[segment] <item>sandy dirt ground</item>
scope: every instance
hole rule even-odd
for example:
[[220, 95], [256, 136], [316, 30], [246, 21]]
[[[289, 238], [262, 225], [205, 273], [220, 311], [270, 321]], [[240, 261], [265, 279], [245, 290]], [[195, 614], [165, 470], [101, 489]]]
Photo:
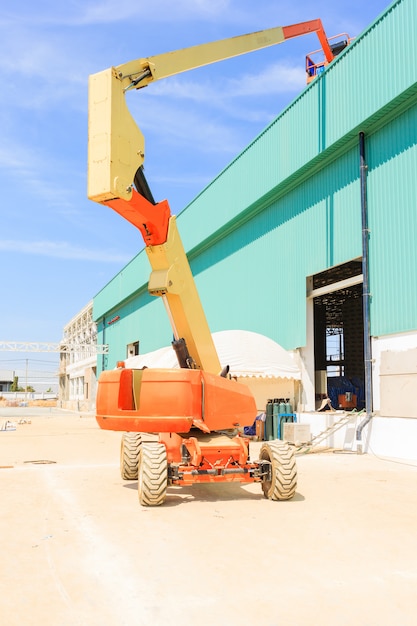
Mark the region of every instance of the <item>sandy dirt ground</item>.
[[[100, 431], [93, 417], [54, 409], [0, 409], [0, 426], [7, 418], [16, 424], [16, 431], [0, 431], [0, 478], [1, 500], [0, 533], [0, 622], [8, 626], [179, 626], [198, 625], [327, 626], [414, 626], [417, 622], [417, 466], [372, 457], [332, 452], [304, 455], [297, 458], [299, 476], [297, 494], [291, 502], [266, 501], [259, 485], [241, 486], [237, 484], [169, 488], [166, 504], [157, 508], [142, 508], [138, 502], [136, 481], [121, 481], [119, 470], [120, 433]], [[254, 443], [250, 454], [255, 459], [260, 443]]]

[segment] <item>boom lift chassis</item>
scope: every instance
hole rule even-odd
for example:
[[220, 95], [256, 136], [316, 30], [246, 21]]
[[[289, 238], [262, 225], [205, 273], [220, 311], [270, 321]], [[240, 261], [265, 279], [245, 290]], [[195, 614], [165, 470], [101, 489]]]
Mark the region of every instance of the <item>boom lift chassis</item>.
[[[122, 436], [120, 462], [121, 475], [124, 480], [138, 479], [138, 490], [139, 502], [143, 505], [158, 505], [164, 502], [168, 485], [191, 485], [197, 483], [237, 482], [242, 483], [260, 482], [265, 496], [272, 500], [286, 500], [294, 495], [296, 487], [296, 466], [293, 452], [287, 444], [277, 441], [262, 444], [260, 458], [255, 462], [250, 462], [248, 440], [239, 436], [232, 438], [224, 435], [191, 437], [185, 439], [173, 433], [168, 436], [160, 436], [158, 442], [143, 441], [141, 433], [124, 433]], [[168, 461], [176, 457], [178, 461]]]
[[282, 441], [263, 442], [258, 459], [252, 462], [249, 453], [249, 439], [241, 435], [243, 427], [253, 424], [256, 417], [256, 404], [248, 387], [233, 380], [227, 367], [222, 370], [177, 227], [166, 200], [156, 204], [143, 174], [145, 152], [143, 136], [129, 112], [125, 100], [125, 92], [130, 89], [141, 89], [156, 80], [195, 68], [280, 43], [286, 39], [313, 32], [318, 34], [327, 62], [333, 59], [320, 19], [291, 26], [280, 27], [130, 62], [89, 76], [89, 97], [88, 197], [114, 210], [140, 230], [152, 270], [148, 286], [150, 294], [161, 297], [170, 319], [174, 337], [173, 344], [181, 369], [127, 369], [121, 361], [116, 369], [102, 371], [99, 380], [96, 405], [96, 415], [99, 426], [104, 429], [123, 431], [120, 456], [121, 477], [126, 480], [138, 480], [139, 503], [147, 507], [164, 503], [168, 485], [233, 482], [246, 483], [259, 482], [266, 497], [272, 500], [292, 499], [296, 489], [297, 473], [293, 449]]

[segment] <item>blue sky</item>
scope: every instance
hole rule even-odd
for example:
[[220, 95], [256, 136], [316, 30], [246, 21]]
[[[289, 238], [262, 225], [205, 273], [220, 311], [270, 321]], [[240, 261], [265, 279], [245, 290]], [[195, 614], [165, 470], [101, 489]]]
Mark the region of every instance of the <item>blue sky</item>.
[[[339, 0], [330, 4], [327, 0], [256, 0], [151, 0], [69, 0], [64, 3], [48, 0], [18, 0], [0, 12], [0, 67], [2, 90], [0, 101], [0, 183], [2, 191], [0, 206], [1, 327], [0, 341], [60, 341], [64, 325], [143, 247], [139, 232], [111, 211], [86, 199], [87, 137], [87, 83], [89, 74], [130, 60], [271, 27], [286, 25], [321, 17], [328, 37], [343, 32], [356, 37], [389, 5], [388, 0]], [[146, 174], [156, 200], [168, 199], [174, 213], [180, 212], [250, 141], [305, 88], [304, 56], [319, 46], [316, 36], [312, 34], [251, 54], [174, 77], [129, 94], [129, 105], [145, 136], [147, 149]], [[14, 353], [0, 353], [0, 369], [11, 369]]]

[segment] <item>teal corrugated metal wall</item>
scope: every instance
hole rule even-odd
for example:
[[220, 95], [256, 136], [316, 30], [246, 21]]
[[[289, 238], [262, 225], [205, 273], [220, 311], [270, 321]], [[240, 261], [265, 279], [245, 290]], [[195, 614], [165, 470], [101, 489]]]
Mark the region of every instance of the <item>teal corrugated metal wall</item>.
[[367, 150], [369, 171], [368, 178], [368, 194], [370, 241], [370, 290], [372, 295], [371, 324], [372, 334], [376, 336], [417, 329], [417, 104], [369, 138]]
[[96, 320], [109, 313], [115, 305], [131, 298], [135, 293], [139, 295], [141, 291], [147, 291], [146, 287], [150, 272], [149, 262], [145, 253], [140, 253], [113, 278], [95, 297], [93, 303], [93, 315]]
[[326, 122], [326, 146], [330, 145], [385, 107], [391, 103], [417, 81], [417, 40], [416, 35], [417, 13], [417, 3], [413, 0], [399, 0], [391, 5], [389, 9], [355, 41], [349, 47], [344, 54], [335, 61], [324, 74], [324, 85], [326, 100], [325, 116]]
[[146, 291], [124, 303], [113, 302], [113, 308], [105, 315], [97, 319], [99, 342], [109, 345], [109, 353], [100, 357], [98, 362], [99, 370], [114, 367], [117, 361], [125, 359], [127, 355], [126, 350], [128, 344], [140, 341], [140, 353], [145, 353], [169, 344], [171, 337], [171, 330], [161, 299], [150, 296]]
[[192, 261], [192, 266], [212, 330], [239, 328], [257, 331], [273, 338], [288, 349], [306, 345], [306, 276], [361, 255], [361, 226], [358, 200], [360, 192], [358, 174], [358, 156], [353, 148], [343, 158], [317, 173], [313, 180], [306, 182], [253, 217]]
[[[365, 132], [368, 162], [368, 203], [371, 234], [370, 243], [371, 331], [374, 335], [400, 332], [416, 328], [417, 297], [416, 284], [416, 132], [417, 80], [416, 45], [417, 3], [413, 0], [398, 0], [372, 25], [258, 137], [180, 214], [178, 223], [212, 331], [228, 328], [240, 328], [258, 331], [274, 339], [288, 349], [306, 345], [306, 277], [361, 256], [361, 222], [358, 133]], [[161, 301], [149, 302], [146, 286], [150, 270], [146, 255], [142, 252], [94, 298], [94, 318], [105, 321], [99, 326], [99, 341], [124, 347], [132, 341], [141, 340], [141, 353], [167, 344], [171, 337]], [[122, 356], [111, 346], [109, 366]], [[117, 313], [121, 321], [108, 325], [107, 320]]]

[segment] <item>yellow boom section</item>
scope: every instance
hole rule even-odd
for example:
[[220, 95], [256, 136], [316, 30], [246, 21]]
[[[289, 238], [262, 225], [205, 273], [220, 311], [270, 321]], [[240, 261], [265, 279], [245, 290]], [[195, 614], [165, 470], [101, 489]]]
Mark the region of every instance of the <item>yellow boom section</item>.
[[144, 138], [131, 115], [125, 101], [125, 93], [128, 89], [145, 87], [150, 83], [170, 76], [280, 43], [285, 40], [282, 27], [276, 27], [271, 29], [205, 44], [129, 62], [90, 76], [89, 85], [89, 140], [88, 163], [88, 197], [92, 200], [99, 202], [119, 197], [127, 200], [131, 198], [131, 187], [135, 173], [145, 160], [145, 147]]
[[169, 220], [167, 240], [164, 244], [157, 246], [147, 246], [146, 251], [152, 270], [148, 285], [148, 290], [151, 295], [161, 296], [166, 308], [175, 339], [184, 338], [195, 368], [214, 374], [220, 374], [221, 367], [211, 334], [188, 261], [177, 227], [175, 216], [171, 216]]
[[[116, 68], [119, 73], [125, 89], [139, 86], [143, 87], [151, 82], [231, 58], [281, 43], [285, 38], [282, 26], [216, 41], [198, 45], [191, 47], [129, 62]], [[141, 74], [151, 72], [136, 84], [134, 83]]]

